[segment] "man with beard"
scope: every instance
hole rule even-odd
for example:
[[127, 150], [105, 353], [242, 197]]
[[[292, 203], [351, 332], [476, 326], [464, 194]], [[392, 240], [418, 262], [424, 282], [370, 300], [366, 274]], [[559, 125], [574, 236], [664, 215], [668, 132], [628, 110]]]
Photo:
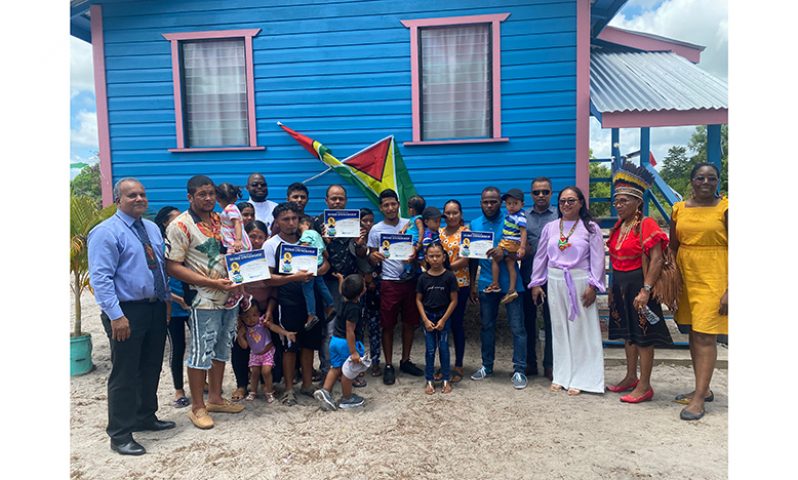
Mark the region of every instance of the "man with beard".
[[[191, 311], [189, 327], [192, 332], [187, 361], [187, 366], [192, 405], [188, 417], [197, 428], [208, 429], [215, 425], [208, 412], [239, 413], [245, 407], [222, 398], [221, 393], [225, 362], [229, 360], [238, 316], [238, 308], [224, 309], [229, 292], [236, 287], [228, 278], [227, 270], [221, 250], [221, 223], [219, 215], [213, 211], [216, 203], [216, 192], [214, 182], [205, 175], [197, 175], [189, 179], [187, 186], [190, 207], [167, 226], [167, 270], [169, 275], [189, 284], [193, 298], [190, 299]], [[206, 373], [209, 385], [208, 402], [204, 402], [203, 395]]]

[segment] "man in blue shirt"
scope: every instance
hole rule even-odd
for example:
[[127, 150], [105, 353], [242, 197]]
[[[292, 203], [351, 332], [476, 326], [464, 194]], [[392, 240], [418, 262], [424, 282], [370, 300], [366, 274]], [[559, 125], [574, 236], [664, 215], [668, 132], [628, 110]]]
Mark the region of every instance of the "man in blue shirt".
[[504, 222], [505, 213], [501, 209], [501, 194], [497, 187], [486, 187], [481, 193], [481, 208], [484, 215], [471, 222], [471, 231], [485, 231], [494, 233], [494, 248], [488, 251], [488, 256], [493, 256], [500, 266], [499, 283], [501, 290], [497, 292], [485, 293], [484, 289], [491, 283], [491, 260], [479, 260], [480, 273], [478, 281], [475, 281], [473, 269], [471, 283], [472, 288], [471, 296], [474, 301], [478, 298], [480, 306], [481, 328], [481, 345], [482, 367], [470, 376], [472, 380], [482, 380], [492, 374], [495, 355], [495, 330], [500, 301], [509, 288], [514, 288], [519, 295], [516, 299], [505, 304], [506, 311], [513, 338], [513, 373], [512, 382], [515, 389], [522, 389], [527, 386], [526, 369], [527, 340], [522, 311], [523, 301], [520, 297], [524, 290], [522, 278], [516, 263], [516, 286], [510, 286], [507, 267], [502, 257], [502, 250], [497, 248]]
[[118, 212], [91, 230], [88, 237], [88, 256], [90, 280], [96, 300], [102, 311], [101, 320], [110, 342], [112, 367], [108, 382], [108, 425], [106, 430], [111, 439], [111, 449], [123, 455], [142, 455], [147, 451], [133, 439], [132, 433], [139, 431], [158, 431], [175, 427], [175, 422], [158, 420], [155, 413], [159, 407], [156, 394], [161, 371], [166, 335], [166, 301], [170, 296], [166, 281], [162, 237], [158, 227], [152, 222], [142, 218], [149, 205], [143, 185], [135, 178], [123, 178], [114, 185], [113, 194]]
[[[559, 218], [557, 209], [551, 205], [552, 187], [551, 180], [546, 177], [536, 177], [531, 184], [531, 195], [533, 202], [533, 207], [526, 211], [527, 231], [527, 245], [526, 254], [521, 262], [521, 274], [525, 290], [523, 295], [524, 321], [527, 334], [527, 375], [538, 375], [536, 348], [538, 341], [537, 314], [537, 307], [532, 300], [531, 293], [526, 287], [529, 282], [533, 267], [533, 262], [537, 249], [541, 231], [544, 225]], [[553, 377], [552, 335], [550, 314], [548, 300], [544, 297], [543, 304], [543, 311], [545, 338], [545, 343], [543, 359], [544, 375], [551, 381]]]

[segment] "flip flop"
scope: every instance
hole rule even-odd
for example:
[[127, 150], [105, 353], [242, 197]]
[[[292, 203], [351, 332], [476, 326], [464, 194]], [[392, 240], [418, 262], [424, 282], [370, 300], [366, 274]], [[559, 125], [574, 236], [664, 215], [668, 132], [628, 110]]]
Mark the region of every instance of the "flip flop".
[[173, 407], [178, 408], [182, 408], [187, 407], [191, 403], [189, 399], [185, 396], [181, 396], [180, 398], [174, 400], [173, 403]]
[[454, 384], [458, 383], [463, 379], [463, 375], [465, 375], [461, 372], [459, 372], [456, 368], [452, 370], [452, 372], [451, 383]]
[[233, 393], [231, 395], [231, 401], [236, 402], [238, 402], [244, 399], [247, 394], [246, 389], [240, 387], [235, 389]]

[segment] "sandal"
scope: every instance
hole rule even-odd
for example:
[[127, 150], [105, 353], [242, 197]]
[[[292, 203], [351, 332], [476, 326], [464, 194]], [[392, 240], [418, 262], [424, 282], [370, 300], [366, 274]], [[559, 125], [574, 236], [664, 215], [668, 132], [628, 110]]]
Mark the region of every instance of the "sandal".
[[491, 284], [486, 287], [483, 291], [485, 293], [490, 293], [501, 292], [501, 290], [500, 286]]
[[571, 397], [580, 395], [581, 394], [581, 390], [574, 388], [569, 388], [567, 391], [568, 396], [572, 396]]
[[275, 400], [275, 396], [273, 392], [266, 392], [265, 394], [264, 392], [265, 401], [270, 404], [274, 402]]
[[237, 387], [231, 395], [231, 401], [236, 402], [238, 402], [244, 399], [247, 394], [246, 389], [241, 387]]
[[280, 399], [281, 403], [286, 406], [293, 406], [297, 404], [296, 396], [293, 390], [291, 390], [283, 393]]
[[253, 392], [249, 392], [245, 398], [245, 401], [253, 401], [255, 400], [257, 396], [256, 392], [252, 391]]
[[441, 381], [443, 377], [443, 375], [440, 370], [439, 368], [434, 374], [433, 376], [433, 380], [436, 381]]
[[443, 383], [443, 385], [441, 393], [446, 394], [448, 394], [452, 392], [452, 387], [449, 381], [444, 380]]
[[427, 381], [429, 382], [426, 382], [425, 390], [424, 390], [427, 395], [431, 395], [435, 393], [435, 388], [432, 382], [431, 381]]
[[382, 370], [379, 364], [380, 363], [373, 363], [371, 369], [371, 376], [374, 377], [378, 377], [382, 375]]
[[563, 387], [561, 385], [554, 383], [552, 383], [549, 389], [552, 392], [557, 392], [561, 391]]
[[185, 396], [181, 396], [181, 397], [174, 400], [172, 405], [176, 408], [182, 408], [187, 407], [191, 403], [189, 399]]
[[364, 379], [361, 372], [361, 375], [358, 375], [352, 382], [352, 386], [356, 388], [362, 388], [367, 386], [367, 382], [365, 378]]
[[452, 370], [452, 374], [451, 383], [454, 384], [458, 383], [463, 379], [464, 373], [462, 367], [456, 367]]

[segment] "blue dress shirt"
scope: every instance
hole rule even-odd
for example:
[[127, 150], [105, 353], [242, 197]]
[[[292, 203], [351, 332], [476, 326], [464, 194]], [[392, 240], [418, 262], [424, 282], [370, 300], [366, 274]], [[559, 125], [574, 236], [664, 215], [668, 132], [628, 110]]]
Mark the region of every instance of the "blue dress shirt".
[[[112, 321], [124, 315], [119, 305], [119, 302], [153, 299], [155, 295], [153, 272], [148, 266], [143, 245], [133, 228], [134, 218], [118, 210], [113, 216], [93, 228], [88, 237], [88, 256], [90, 283], [94, 291], [95, 299], [100, 308]], [[163, 239], [157, 226], [149, 220], [142, 219], [157, 259], [164, 273]]]
[[[507, 211], [501, 210], [497, 216], [493, 219], [488, 219], [483, 215], [471, 222], [471, 231], [482, 231], [494, 233], [494, 248], [499, 244], [504, 224], [504, 219]], [[488, 259], [479, 261], [480, 269], [480, 274], [478, 280], [478, 291], [481, 292], [491, 283], [492, 275], [492, 260]], [[502, 292], [507, 292], [509, 284], [509, 276], [505, 262], [503, 260], [500, 264], [499, 284]], [[520, 293], [524, 291], [523, 283], [517, 263], [515, 266], [516, 274], [516, 291]]]

